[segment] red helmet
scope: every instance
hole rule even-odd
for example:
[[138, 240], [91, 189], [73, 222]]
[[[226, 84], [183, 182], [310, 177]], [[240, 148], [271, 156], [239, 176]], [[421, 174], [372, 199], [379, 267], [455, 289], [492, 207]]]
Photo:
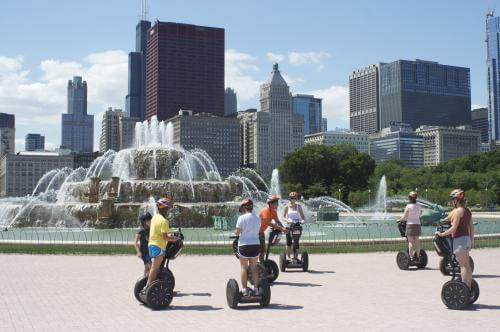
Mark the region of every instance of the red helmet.
[[291, 199], [297, 199], [297, 195], [298, 196], [297, 192], [290, 192], [289, 197]]
[[173, 206], [173, 201], [170, 197], [166, 196], [159, 198], [157, 202], [157, 207], [158, 209], [167, 208], [172, 208]]
[[413, 191], [409, 193], [408, 197], [416, 199], [417, 197], [417, 192]]
[[247, 198], [245, 198], [240, 204], [239, 211], [241, 212], [244, 207], [253, 207], [253, 201], [251, 199]]
[[273, 203], [279, 201], [279, 197], [275, 195], [270, 195], [269, 197], [268, 195], [267, 202], [268, 204]]
[[450, 194], [450, 200], [452, 200], [456, 198], [459, 200], [463, 200], [465, 196], [465, 192], [463, 190], [459, 189], [454, 189]]

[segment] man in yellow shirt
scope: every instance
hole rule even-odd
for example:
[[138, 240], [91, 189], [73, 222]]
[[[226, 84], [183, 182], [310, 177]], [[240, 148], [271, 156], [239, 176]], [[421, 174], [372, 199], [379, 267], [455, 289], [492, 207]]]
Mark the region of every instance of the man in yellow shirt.
[[180, 239], [179, 238], [169, 234], [169, 224], [166, 218], [168, 211], [173, 205], [173, 200], [169, 197], [162, 197], [157, 202], [158, 213], [151, 219], [149, 238], [149, 254], [152, 259], [152, 265], [148, 277], [146, 288], [155, 280], [166, 252], [165, 251], [167, 242], [174, 242]]

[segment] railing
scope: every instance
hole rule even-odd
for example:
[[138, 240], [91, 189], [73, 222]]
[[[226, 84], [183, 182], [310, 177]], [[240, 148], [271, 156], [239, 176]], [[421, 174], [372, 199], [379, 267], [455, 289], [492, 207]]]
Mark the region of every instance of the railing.
[[[342, 222], [322, 222], [318, 223], [304, 224], [301, 243], [308, 246], [333, 246], [338, 245], [353, 246], [375, 244], [394, 245], [399, 247], [406, 241], [400, 235], [395, 222], [368, 222], [364, 223], [354, 222], [350, 223]], [[132, 245], [135, 239], [136, 229], [120, 229], [102, 230], [87, 228], [11, 228], [5, 231], [0, 231], [0, 244], [5, 243], [59, 244], [113, 245]], [[229, 238], [233, 231], [223, 231], [212, 228], [182, 228], [186, 240], [184, 244], [198, 246], [211, 246], [226, 245], [232, 242]], [[491, 221], [480, 221], [476, 223], [475, 228], [476, 239], [484, 246], [500, 246], [500, 219]], [[422, 241], [430, 241], [434, 235], [435, 227], [425, 225], [422, 229]]]

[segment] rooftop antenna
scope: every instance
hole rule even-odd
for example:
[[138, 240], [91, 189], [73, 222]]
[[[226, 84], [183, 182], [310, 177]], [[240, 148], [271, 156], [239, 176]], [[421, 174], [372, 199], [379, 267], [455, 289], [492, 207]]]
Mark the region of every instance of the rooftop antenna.
[[141, 20], [146, 21], [148, 18], [148, 12], [149, 10], [147, 0], [142, 0], [141, 5]]

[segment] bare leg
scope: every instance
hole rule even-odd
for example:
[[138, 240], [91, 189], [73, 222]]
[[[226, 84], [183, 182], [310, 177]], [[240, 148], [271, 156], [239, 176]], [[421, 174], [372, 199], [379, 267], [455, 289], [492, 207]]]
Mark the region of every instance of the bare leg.
[[[241, 283], [243, 288], [247, 288], [247, 271], [249, 260], [248, 258], [241, 258], [240, 256], [240, 267]], [[253, 271], [252, 272], [253, 274]]]
[[421, 246], [419, 236], [415, 236], [414, 239], [415, 246], [416, 252], [417, 257], [420, 258], [420, 257]]
[[463, 282], [466, 283], [469, 288], [471, 287], [472, 273], [471, 268], [469, 262], [469, 254], [468, 250], [462, 250], [456, 254], [456, 258], [460, 266], [461, 273], [461, 277]]
[[163, 260], [163, 256], [158, 256], [152, 259], [152, 264], [151, 268], [149, 272], [148, 280], [146, 286], [147, 287], [155, 280], [159, 270], [161, 266], [161, 264]]
[[252, 271], [252, 276], [254, 287], [257, 289], [259, 285], [259, 278], [257, 266], [258, 260], [255, 256], [255, 258], [250, 258], [250, 267]]
[[146, 278], [149, 274], [150, 268], [151, 270], [151, 265], [152, 265], [150, 261], [149, 263], [145, 264], [144, 269], [144, 275]]
[[407, 236], [408, 240], [409, 252], [410, 257], [413, 257], [415, 253], [415, 237], [413, 236]]
[[292, 247], [291, 246], [287, 246], [286, 250], [288, 258], [292, 257], [291, 256], [292, 251]]

